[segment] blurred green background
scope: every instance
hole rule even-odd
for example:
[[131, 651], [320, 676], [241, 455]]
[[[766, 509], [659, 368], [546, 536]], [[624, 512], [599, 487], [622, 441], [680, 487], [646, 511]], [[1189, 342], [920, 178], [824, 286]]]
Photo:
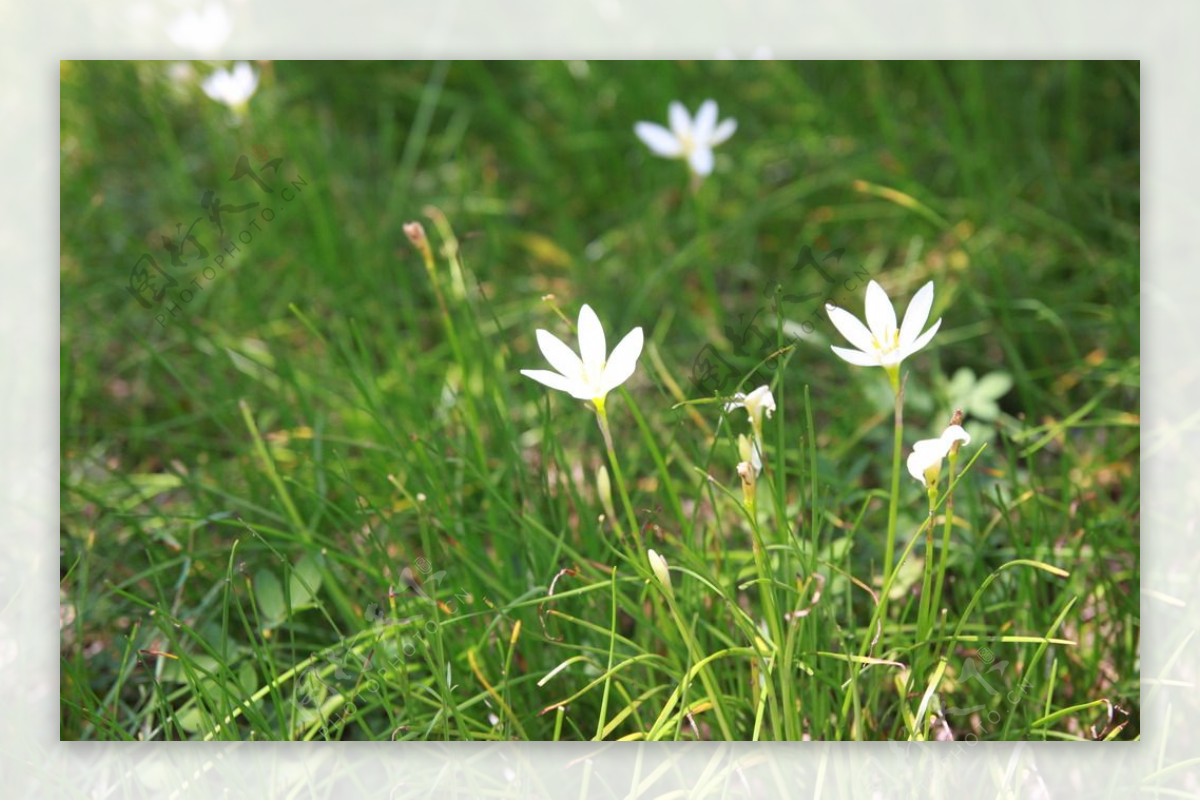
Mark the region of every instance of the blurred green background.
[[[935, 280], [942, 333], [910, 367], [906, 441], [937, 434], [953, 407], [964, 407], [977, 441], [992, 443], [967, 507], [986, 530], [956, 557], [967, 586], [1013, 555], [1073, 564], [1067, 591], [1079, 599], [1065, 634], [1081, 648], [1063, 657], [1055, 691], [1067, 700], [1118, 699], [1137, 730], [1139, 279], [1139, 71], [1136, 62], [701, 62], [365, 63], [256, 61], [261, 84], [241, 116], [204, 96], [198, 83], [216, 64], [64, 62], [61, 68], [61, 350], [63, 738], [191, 736], [198, 722], [164, 724], [198, 682], [154, 653], [190, 647], [153, 618], [172, 615], [248, 690], [350, 633], [419, 553], [473, 597], [498, 606], [546, 588], [563, 556], [531, 545], [490, 493], [494, 487], [564, 523], [577, 519], [556, 501], [535, 502], [550, 438], [547, 393], [515, 371], [544, 366], [532, 330], [564, 330], [542, 297], [551, 293], [570, 320], [585, 301], [598, 311], [611, 339], [640, 324], [655, 349], [628, 387], [663, 442], [707, 467], [712, 454], [693, 416], [712, 407], [674, 407], [681, 399], [728, 393], [768, 354], [744, 348], [747, 325], [803, 333], [784, 373], [799, 442], [804, 387], [812, 392], [822, 497], [834, 535], [888, 478], [890, 395], [875, 371], [848, 369], [826, 347], [842, 342], [819, 308], [827, 297], [861, 315], [865, 275], [881, 280], [900, 308], [923, 281]], [[632, 133], [637, 120], [665, 123], [670, 100], [695, 108], [708, 97], [739, 127], [717, 151], [716, 169], [693, 194], [683, 163], [655, 158]], [[465, 271], [446, 274], [447, 295], [478, 322], [465, 357], [447, 345], [430, 279], [401, 227], [420, 218], [438, 248], [444, 241], [429, 206], [453, 226]], [[285, 577], [318, 559], [326, 566], [317, 611], [266, 626], [233, 602], [240, 592], [265, 617], [263, 566]], [[601, 452], [593, 419], [563, 396], [553, 398], [555, 436], [593, 462]], [[147, 309], [127, 289], [144, 253], [156, 259], [160, 283], [179, 282]], [[1061, 604], [1035, 588], [1012, 589], [1007, 598], [1042, 632]], [[696, 388], [693, 368], [706, 347], [734, 368], [711, 387]], [[400, 723], [375, 724], [365, 712], [329, 736], [384, 737]], [[639, 484], [636, 502], [679, 529], [652, 478]], [[654, 471], [634, 421], [618, 408], [634, 462]], [[874, 543], [843, 557], [866, 573], [880, 560]], [[225, 243], [202, 202], [211, 190], [224, 206]], [[843, 285], [836, 289], [801, 258], [807, 247]], [[418, 491], [438, 505], [435, 516], [410, 517]], [[174, 262], [167, 246], [192, 224], [195, 237]], [[550, 717], [527, 720], [528, 736], [549, 736]], [[470, 679], [465, 647], [443, 658]], [[281, 626], [288, 636], [254, 643], [250, 632]], [[526, 655], [538, 677], [562, 659]], [[236, 177], [241, 156], [259, 178]], [[742, 389], [773, 377], [767, 364]], [[538, 618], [526, 613], [524, 637], [534, 636]], [[264, 712], [263, 730], [284, 731]], [[205, 272], [225, 250], [227, 266]]]

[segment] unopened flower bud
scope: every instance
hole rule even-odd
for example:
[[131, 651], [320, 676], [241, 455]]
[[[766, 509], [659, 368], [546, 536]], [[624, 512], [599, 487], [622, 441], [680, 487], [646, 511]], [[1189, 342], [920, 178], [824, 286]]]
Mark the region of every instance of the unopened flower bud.
[[647, 554], [649, 563], [656, 577], [668, 595], [673, 599], [673, 590], [670, 577], [668, 564], [664, 558], [653, 549], [648, 549]]
[[610, 518], [616, 519], [612, 497], [610, 481], [607, 469], [603, 464], [597, 469], [596, 481], [599, 498], [607, 516]]
[[427, 246], [427, 240], [424, 228], [420, 222], [413, 221], [403, 224], [403, 231], [413, 244], [419, 248], [423, 248]]

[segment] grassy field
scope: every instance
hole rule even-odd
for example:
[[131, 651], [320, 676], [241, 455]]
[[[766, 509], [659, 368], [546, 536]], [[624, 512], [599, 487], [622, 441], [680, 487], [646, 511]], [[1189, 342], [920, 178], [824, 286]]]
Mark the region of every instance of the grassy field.
[[[1095, 740], [1139, 737], [1139, 73], [1137, 63], [603, 63], [255, 63], [260, 85], [242, 110], [208, 99], [198, 83], [222, 64], [64, 62], [61, 73], [61, 738], [66, 739], [814, 739]], [[902, 429], [886, 369], [848, 365], [829, 348], [848, 346], [823, 307], [829, 301], [862, 318], [868, 282], [879, 282], [902, 313], [921, 286], [933, 282], [933, 341], [903, 361]], [[591, 404], [522, 376], [548, 367], [534, 332], [545, 328], [574, 349], [582, 306], [596, 310], [610, 348], [637, 326], [645, 336], [635, 372], [604, 402], [610, 448]], [[738, 125], [702, 181], [682, 161], [656, 157], [633, 133], [638, 120], [664, 124], [673, 99], [694, 110], [708, 97]], [[971, 437], [933, 499], [903, 467], [915, 441], [938, 437], [959, 408]], [[761, 474], [746, 468], [747, 413], [724, 402], [766, 384], [777, 407], [762, 423]], [[430, 258], [409, 238], [422, 223]]]

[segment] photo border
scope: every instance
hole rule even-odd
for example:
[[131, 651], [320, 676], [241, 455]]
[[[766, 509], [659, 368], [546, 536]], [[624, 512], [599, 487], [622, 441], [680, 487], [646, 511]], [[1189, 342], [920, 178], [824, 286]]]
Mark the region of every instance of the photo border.
[[[58, 89], [59, 59], [186, 57], [163, 36], [166, 23], [193, 2], [101, 1], [90, 3], [15, 4], [8, 12], [4, 106], [12, 123], [3, 136], [9, 186], [0, 238], [11, 261], [3, 273], [6, 397], [0, 465], [5, 510], [0, 557], [0, 774], [9, 778], [3, 793], [34, 796], [145, 797], [419, 796], [542, 797], [688, 796], [825, 797], [1117, 797], [1200, 792], [1196, 768], [1185, 762], [1198, 754], [1196, 670], [1200, 662], [1196, 461], [1200, 454], [1196, 353], [1187, 350], [1198, 283], [1192, 237], [1196, 214], [1198, 108], [1190, 76], [1200, 73], [1193, 32], [1200, 28], [1200, 7], [1162, 2], [1096, 3], [774, 2], [528, 2], [360, 3], [354, 15], [327, 15], [327, 4], [229, 2], [236, 24], [222, 58], [639, 57], [910, 58], [1116, 58], [1141, 60], [1143, 175], [1142, 329], [1144, 392], [1142, 582], [1141, 741], [1109, 744], [955, 743], [522, 744], [58, 743], [58, 644], [51, 621], [58, 613], [50, 575], [57, 565], [58, 435], [58, 217]], [[377, 10], [369, 25], [363, 21], [367, 5]]]

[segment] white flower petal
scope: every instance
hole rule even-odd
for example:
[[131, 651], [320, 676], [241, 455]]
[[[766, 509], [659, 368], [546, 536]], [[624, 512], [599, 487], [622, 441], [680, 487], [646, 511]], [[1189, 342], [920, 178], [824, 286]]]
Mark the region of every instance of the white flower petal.
[[671, 130], [678, 137], [690, 137], [693, 130], [691, 118], [686, 109], [679, 101], [673, 101], [669, 104], [668, 113], [668, 117]]
[[232, 72], [222, 68], [214, 72], [202, 83], [202, 88], [209, 97], [232, 107], [236, 107], [245, 103], [254, 93], [258, 84], [258, 75], [247, 62], [238, 62]]
[[702, 177], [707, 176], [711, 173], [713, 169], [714, 159], [712, 150], [707, 145], [701, 144], [697, 144], [691, 152], [688, 159], [690, 167], [695, 174]]
[[940, 317], [928, 330], [909, 345], [904, 347], [899, 352], [899, 358], [903, 359], [914, 353], [924, 347], [931, 340], [938, 330], [942, 321]]
[[914, 443], [913, 448], [914, 452], [921, 453], [926, 459], [943, 458], [945, 453], [946, 448], [940, 436], [936, 438], [920, 440]]
[[248, 97], [256, 90], [258, 82], [258, 76], [247, 62], [238, 62], [234, 68], [232, 76], [235, 83], [239, 88]]
[[559, 374], [548, 370], [537, 370], [521, 369], [521, 374], [551, 388], [568, 393], [579, 399], [590, 400], [590, 393], [586, 391], [586, 387]]
[[918, 451], [914, 450], [907, 458], [907, 468], [912, 476], [924, 485], [926, 484], [925, 478], [926, 458]]
[[649, 122], [638, 122], [634, 129], [637, 136], [656, 155], [669, 158], [677, 158], [683, 154], [683, 146], [677, 137], [665, 128], [657, 124]]
[[604, 394], [623, 384], [634, 372], [644, 344], [643, 329], [639, 326], [630, 331], [617, 345], [605, 365], [600, 387]]
[[731, 401], [727, 402], [724, 406], [725, 412], [730, 412], [737, 408], [744, 406], [746, 395], [743, 393], [739, 392], [734, 394]]
[[207, 3], [199, 13], [194, 10], [188, 10], [167, 27], [167, 34], [176, 45], [206, 54], [215, 53], [227, 39], [232, 30], [232, 20], [223, 5], [219, 3]]
[[916, 340], [929, 317], [934, 295], [934, 286], [933, 281], [928, 281], [914, 296], [910, 302], [904, 316], [900, 331], [900, 340], [902, 347]]
[[202, 90], [212, 99], [223, 103], [226, 92], [226, 87], [229, 77], [226, 70], [222, 69], [208, 76], [201, 84]]
[[884, 290], [876, 281], [872, 280], [868, 285], [865, 305], [866, 321], [871, 333], [875, 336], [879, 346], [887, 347], [890, 332], [895, 331], [897, 327], [897, 322], [895, 312], [891, 302]]
[[693, 121], [692, 133], [695, 140], [699, 142], [711, 144], [711, 137], [716, 127], [718, 112], [718, 108], [715, 100], [707, 99], [700, 106]]
[[581, 307], [578, 319], [578, 334], [580, 354], [585, 375], [585, 380], [593, 384], [597, 383], [604, 369], [605, 360], [607, 351], [604, 331], [597, 316], [589, 305], [585, 304]]
[[726, 141], [733, 135], [737, 128], [737, 121], [731, 118], [721, 121], [709, 138], [709, 144], [714, 147]]
[[880, 366], [881, 362], [877, 353], [867, 353], [857, 350], [853, 350], [836, 346], [831, 346], [832, 350], [845, 361], [858, 366]]
[[922, 440], [914, 443], [912, 451], [906, 461], [909, 472], [915, 478], [921, 481], [923, 485], [927, 485], [926, 473], [933, 468], [940, 468], [941, 463], [946, 457], [955, 443], [970, 444], [970, 435], [960, 425], [951, 425], [946, 428], [939, 438]]
[[854, 346], [865, 353], [871, 353], [875, 351], [876, 347], [872, 333], [857, 317], [845, 310], [831, 304], [826, 304], [826, 311], [831, 321], [842, 335]]
[[536, 336], [540, 350], [549, 363], [566, 379], [577, 383], [584, 380], [584, 369], [579, 357], [564, 343], [553, 334], [543, 329], [537, 329]]
[[952, 425], [947, 427], [939, 439], [945, 447], [947, 454], [954, 442], [960, 442], [965, 445], [970, 443], [970, 436], [966, 430], [960, 425]]
[[764, 410], [769, 418], [776, 409], [776, 403], [768, 385], [762, 385], [755, 389], [745, 397], [744, 405], [752, 415], [757, 414], [761, 416]]

